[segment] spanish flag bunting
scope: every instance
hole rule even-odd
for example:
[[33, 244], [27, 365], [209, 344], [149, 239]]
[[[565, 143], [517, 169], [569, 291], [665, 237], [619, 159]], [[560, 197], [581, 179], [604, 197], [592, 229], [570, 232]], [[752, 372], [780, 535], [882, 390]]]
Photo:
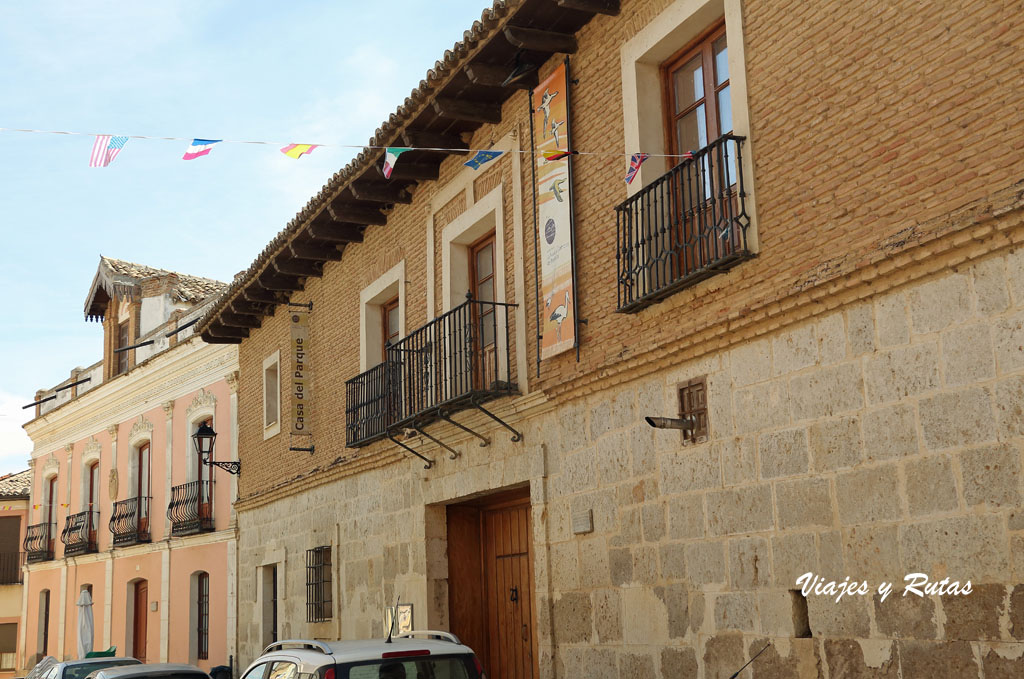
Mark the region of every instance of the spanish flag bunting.
[[297, 159], [304, 155], [310, 154], [313, 150], [319, 146], [315, 144], [290, 144], [280, 149], [282, 153], [292, 158]]

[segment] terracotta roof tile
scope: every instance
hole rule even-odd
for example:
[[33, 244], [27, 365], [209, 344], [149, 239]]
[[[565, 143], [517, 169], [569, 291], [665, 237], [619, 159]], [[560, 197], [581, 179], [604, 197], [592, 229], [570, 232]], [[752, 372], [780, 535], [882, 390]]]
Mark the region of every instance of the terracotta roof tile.
[[8, 498], [29, 497], [32, 478], [31, 469], [20, 472], [0, 476], [0, 497]]
[[156, 268], [136, 263], [106, 257], [101, 255], [99, 267], [86, 300], [85, 312], [87, 319], [102, 319], [106, 301], [110, 296], [133, 297], [136, 291], [136, 286], [145, 279], [175, 275], [177, 281], [172, 288], [172, 294], [175, 302], [198, 303], [214, 294], [222, 293], [229, 285], [215, 280]]

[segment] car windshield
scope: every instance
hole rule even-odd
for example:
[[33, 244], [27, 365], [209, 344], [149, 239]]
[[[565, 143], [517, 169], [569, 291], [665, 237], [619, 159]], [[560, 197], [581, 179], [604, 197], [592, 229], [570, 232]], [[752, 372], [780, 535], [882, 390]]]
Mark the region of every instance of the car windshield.
[[468, 656], [433, 656], [435, 657], [397, 659], [387, 658], [350, 666], [348, 672], [348, 679], [478, 679], [472, 661]]
[[136, 660], [125, 658], [120, 659], [113, 659], [67, 666], [64, 670], [63, 679], [84, 679], [90, 674], [98, 670], [110, 667], [139, 664]]

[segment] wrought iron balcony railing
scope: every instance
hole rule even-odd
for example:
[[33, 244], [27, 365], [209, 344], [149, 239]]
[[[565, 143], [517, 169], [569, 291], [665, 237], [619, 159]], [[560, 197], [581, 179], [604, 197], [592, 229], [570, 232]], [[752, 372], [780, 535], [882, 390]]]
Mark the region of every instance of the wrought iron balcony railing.
[[206, 532], [214, 530], [213, 509], [213, 496], [214, 486], [211, 480], [191, 482], [172, 487], [171, 498], [167, 512], [167, 518], [171, 520], [171, 536], [180, 536]]
[[511, 358], [511, 304], [473, 300], [467, 301], [412, 332], [386, 349], [386, 361], [346, 382], [346, 438], [348, 447], [359, 447], [404, 428], [419, 429], [438, 419], [449, 420], [451, 413], [496, 398], [517, 393]]
[[752, 256], [748, 249], [747, 232], [750, 220], [746, 212], [741, 153], [744, 137], [723, 135], [616, 207], [617, 227], [618, 312], [634, 313], [682, 289], [723, 271]]
[[51, 560], [54, 558], [54, 552], [55, 524], [49, 523], [42, 523], [28, 526], [26, 530], [26, 535], [23, 545], [29, 563]]
[[150, 542], [150, 497], [136, 497], [114, 503], [112, 516], [109, 522], [109, 528], [113, 536], [113, 542], [115, 546], [124, 546], [142, 543]]
[[23, 582], [23, 575], [22, 568], [25, 564], [26, 552], [5, 552], [0, 554], [0, 585], [19, 584]]
[[67, 517], [65, 526], [61, 535], [61, 541], [64, 545], [64, 555], [69, 556], [98, 552], [97, 535], [97, 530], [99, 522], [99, 511], [85, 511]]

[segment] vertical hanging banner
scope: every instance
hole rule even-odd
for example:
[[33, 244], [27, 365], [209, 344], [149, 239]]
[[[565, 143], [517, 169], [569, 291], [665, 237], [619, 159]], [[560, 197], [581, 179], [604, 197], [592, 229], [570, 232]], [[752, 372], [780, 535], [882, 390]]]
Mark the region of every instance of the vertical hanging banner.
[[311, 389], [311, 378], [309, 358], [309, 312], [305, 310], [298, 311], [290, 310], [292, 374], [291, 379], [291, 433], [299, 435], [312, 435], [310, 415]]
[[571, 172], [571, 147], [569, 123], [567, 60], [532, 91], [533, 145], [535, 168], [535, 208], [537, 220], [540, 280], [540, 358], [545, 359], [559, 354], [576, 346], [576, 318], [574, 280]]

